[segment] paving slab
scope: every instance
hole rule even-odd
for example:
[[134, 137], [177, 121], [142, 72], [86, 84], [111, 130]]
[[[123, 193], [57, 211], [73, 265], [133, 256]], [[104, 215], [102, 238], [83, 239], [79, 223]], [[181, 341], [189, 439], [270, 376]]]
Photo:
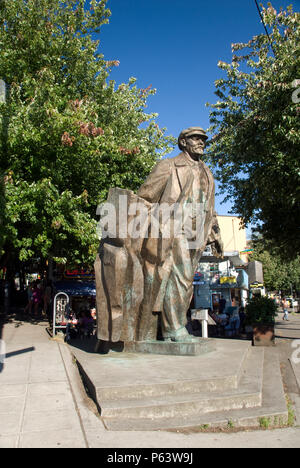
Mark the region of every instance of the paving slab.
[[4, 413], [0, 414], [0, 435], [2, 436], [15, 435], [19, 433], [21, 425], [22, 415], [22, 410], [18, 411], [20, 412], [16, 412]]
[[18, 437], [17, 435], [1, 435], [0, 433], [0, 448], [10, 449], [12, 448], [16, 448]]
[[69, 429], [49, 430], [42, 432], [36, 432], [22, 433], [19, 438], [18, 447], [21, 448], [86, 448], [85, 440], [81, 432], [75, 429]]
[[3, 337], [6, 343], [7, 357], [0, 373], [0, 447], [69, 447], [86, 447], [85, 439], [76, 408], [71, 387], [68, 378], [58, 344], [50, 340], [44, 326], [11, 322], [5, 326]]
[[[4, 385], [13, 384], [21, 384], [26, 382], [28, 374], [30, 367], [31, 357], [32, 351], [25, 354], [12, 354], [18, 349], [22, 349], [22, 347], [12, 347], [8, 344], [6, 344], [6, 350], [7, 354], [2, 368], [2, 372], [0, 372], [0, 386]], [[11, 351], [12, 348], [15, 351]]]
[[0, 398], [0, 415], [2, 415], [8, 413], [15, 413], [20, 414], [24, 406], [26, 398], [24, 394], [23, 396], [19, 396], [5, 397]]
[[59, 430], [67, 430], [81, 433], [81, 430], [77, 414], [74, 412], [73, 408], [66, 409], [64, 408], [60, 408], [59, 411], [54, 411], [49, 408], [49, 411], [27, 412], [25, 413], [22, 428], [22, 433], [29, 433], [50, 431]]
[[32, 397], [36, 398], [43, 394], [45, 396], [61, 394], [65, 395], [69, 395], [71, 390], [69, 382], [66, 380], [50, 382], [46, 381], [41, 383], [30, 383], [28, 386], [28, 398]]
[[211, 449], [222, 448], [300, 448], [300, 428], [292, 428], [288, 429], [281, 429], [269, 431], [246, 431], [235, 433], [196, 433], [188, 432], [184, 433], [162, 432], [144, 431], [146, 432], [118, 432], [117, 437], [115, 432], [109, 432], [104, 436], [93, 438], [91, 447], [111, 449], [111, 452], [118, 448], [123, 449], [148, 448], [153, 449], [156, 453], [158, 448], [168, 449], [169, 448], [180, 449], [185, 448], [190, 449], [213, 448]]

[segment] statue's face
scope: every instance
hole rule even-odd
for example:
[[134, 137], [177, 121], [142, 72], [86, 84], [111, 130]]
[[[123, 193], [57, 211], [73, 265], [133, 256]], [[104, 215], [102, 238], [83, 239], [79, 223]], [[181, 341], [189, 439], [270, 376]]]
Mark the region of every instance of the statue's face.
[[185, 151], [194, 159], [199, 159], [203, 154], [206, 144], [205, 139], [200, 135], [195, 134], [185, 138], [182, 142], [182, 144], [185, 148]]

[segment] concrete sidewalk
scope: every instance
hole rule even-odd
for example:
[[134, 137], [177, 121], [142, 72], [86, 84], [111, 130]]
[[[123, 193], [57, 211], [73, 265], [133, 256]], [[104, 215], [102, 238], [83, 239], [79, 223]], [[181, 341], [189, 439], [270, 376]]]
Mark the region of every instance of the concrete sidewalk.
[[2, 339], [6, 342], [6, 359], [0, 375], [0, 447], [18, 447], [22, 448], [52, 446], [71, 446], [86, 447], [69, 381], [66, 372], [58, 343], [51, 341], [45, 329], [45, 323], [32, 324], [13, 321], [15, 322], [5, 325]]
[[68, 346], [51, 340], [46, 330], [47, 323], [43, 322], [29, 323], [14, 320], [5, 325], [2, 338], [6, 345], [6, 361], [0, 369], [0, 448], [73, 448], [176, 448], [267, 447], [281, 447], [300, 448], [300, 427], [268, 431], [256, 431], [232, 433], [182, 433], [158, 431], [128, 432], [116, 432], [106, 430], [93, 404], [86, 395], [77, 368], [74, 363]]
[[281, 362], [283, 378], [285, 386], [285, 390], [293, 404], [293, 408], [296, 418], [296, 424], [300, 426], [300, 313], [289, 314], [289, 321], [283, 321], [283, 313], [280, 313], [276, 321], [276, 344], [281, 356]]

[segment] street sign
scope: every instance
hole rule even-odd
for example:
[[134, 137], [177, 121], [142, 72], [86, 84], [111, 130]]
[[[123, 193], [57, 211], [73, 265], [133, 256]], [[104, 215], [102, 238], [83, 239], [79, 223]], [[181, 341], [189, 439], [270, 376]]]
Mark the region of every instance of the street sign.
[[208, 320], [208, 310], [206, 309], [193, 309], [192, 308], [191, 313], [192, 311], [191, 318], [195, 320], [200, 320], [200, 321], [204, 320]]
[[235, 284], [237, 280], [236, 277], [232, 276], [225, 276], [220, 278], [220, 284]]
[[192, 320], [197, 320], [201, 321], [202, 329], [202, 338], [208, 338], [208, 309], [192, 309], [191, 312], [191, 316]]

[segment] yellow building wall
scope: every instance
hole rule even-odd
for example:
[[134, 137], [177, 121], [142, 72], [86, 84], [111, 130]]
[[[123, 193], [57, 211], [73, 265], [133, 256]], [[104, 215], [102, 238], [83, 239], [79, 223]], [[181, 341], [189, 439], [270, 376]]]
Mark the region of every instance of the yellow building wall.
[[[217, 217], [219, 224], [221, 233], [221, 237], [224, 245], [224, 251], [227, 252], [237, 251], [240, 252], [247, 248], [246, 229], [241, 227], [240, 223], [241, 221], [239, 217], [233, 216], [227, 216], [221, 215]], [[246, 261], [246, 255], [244, 258]]]

